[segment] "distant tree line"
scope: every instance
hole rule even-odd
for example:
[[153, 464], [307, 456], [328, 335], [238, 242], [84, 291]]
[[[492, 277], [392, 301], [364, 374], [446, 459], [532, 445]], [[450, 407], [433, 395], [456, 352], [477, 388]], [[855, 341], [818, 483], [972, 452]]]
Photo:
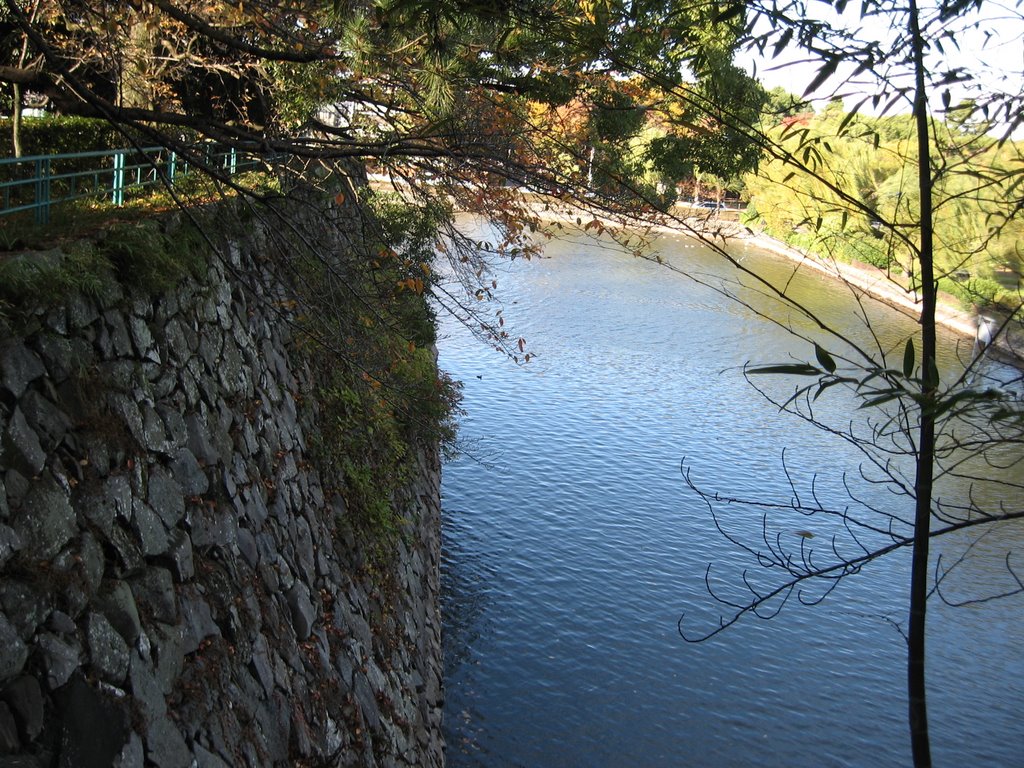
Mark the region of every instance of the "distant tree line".
[[[910, 287], [920, 280], [913, 248], [915, 233], [887, 223], [912, 222], [921, 196], [915, 183], [917, 156], [914, 119], [909, 114], [873, 117], [846, 111], [838, 98], [816, 113], [791, 96], [788, 109], [765, 112], [765, 135], [786, 152], [803, 155], [814, 174], [794, 174], [781, 153], [771, 157], [745, 179], [753, 219], [763, 224], [772, 235], [824, 255], [872, 264], [905, 280]], [[969, 304], [1015, 306], [1024, 259], [1024, 221], [1012, 201], [1018, 194], [1022, 144], [988, 134], [986, 121], [975, 119], [976, 105], [968, 102], [951, 107], [944, 119], [932, 120], [930, 130], [944, 159], [934, 176], [933, 193], [941, 202], [934, 211], [935, 264], [939, 286]], [[782, 103], [786, 95], [775, 93], [774, 100]]]

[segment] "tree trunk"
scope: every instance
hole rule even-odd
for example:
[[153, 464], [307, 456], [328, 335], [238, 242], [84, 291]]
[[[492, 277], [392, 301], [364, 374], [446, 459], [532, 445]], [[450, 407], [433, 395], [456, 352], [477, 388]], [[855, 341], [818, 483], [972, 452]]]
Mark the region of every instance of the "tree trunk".
[[19, 158], [23, 156], [21, 140], [22, 110], [22, 90], [20, 85], [16, 83], [12, 85], [12, 118], [11, 122], [13, 153], [15, 158]]
[[130, 26], [128, 39], [126, 43], [120, 89], [119, 105], [123, 107], [146, 109], [152, 109], [155, 105], [155, 83], [150, 74], [155, 46], [157, 41], [156, 29], [141, 12]]
[[910, 596], [910, 609], [908, 633], [908, 686], [909, 714], [913, 760], [915, 768], [931, 768], [931, 761], [926, 699], [925, 660], [926, 620], [929, 562], [929, 541], [934, 474], [935, 422], [934, 407], [938, 385], [935, 316], [936, 289], [933, 265], [933, 219], [929, 132], [923, 58], [924, 43], [921, 34], [916, 0], [909, 0], [909, 20], [916, 84], [914, 115], [917, 140], [920, 202], [920, 246], [919, 261], [922, 301], [920, 320], [922, 335], [922, 393], [924, 397], [921, 409], [915, 485], [915, 521]]

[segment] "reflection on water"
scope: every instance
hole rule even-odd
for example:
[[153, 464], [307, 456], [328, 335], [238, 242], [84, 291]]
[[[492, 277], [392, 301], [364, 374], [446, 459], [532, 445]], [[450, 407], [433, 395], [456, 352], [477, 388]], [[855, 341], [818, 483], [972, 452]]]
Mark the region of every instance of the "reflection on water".
[[[780, 414], [744, 382], [737, 365], [808, 357], [808, 345], [732, 302], [652, 264], [582, 244], [555, 243], [543, 260], [513, 265], [498, 276], [508, 320], [538, 357], [526, 367], [507, 364], [453, 325], [440, 344], [442, 366], [465, 383], [465, 435], [492, 461], [457, 460], [444, 468], [444, 605], [449, 762], [454, 766], [786, 766], [907, 765], [904, 642], [890, 621], [902, 621], [908, 558], [896, 554], [851, 578], [821, 606], [790, 606], [773, 622], [745, 621], [709, 643], [688, 646], [677, 633], [678, 618], [710, 628], [718, 618], [703, 582], [708, 562], [714, 587], [727, 592], [746, 563], [715, 529], [706, 508], [684, 485], [679, 470], [683, 456], [703, 488], [788, 503], [793, 493], [781, 465], [781, 448], [798, 486], [817, 475], [816, 489], [832, 504], [847, 503], [842, 472], [855, 483], [860, 457], [852, 447]], [[1012, 765], [1024, 746], [1024, 726], [1017, 714], [1024, 699], [1024, 662], [1021, 658], [1021, 599], [954, 609], [934, 601], [929, 625], [931, 708], [937, 765]], [[981, 541], [948, 583], [949, 593], [1006, 578], [1005, 553], [1024, 533], [1019, 526], [998, 530]], [[847, 292], [814, 275], [799, 275], [790, 287], [828, 321], [847, 320], [859, 309]], [[871, 305], [866, 308], [878, 339], [853, 324], [854, 343], [899, 352], [913, 325], [899, 313]], [[665, 240], [662, 252], [713, 280], [720, 267], [706, 251], [683, 240]], [[792, 266], [748, 250], [743, 256], [778, 281], [791, 280]], [[745, 535], [760, 536], [760, 515], [729, 509], [729, 523]], [[899, 515], [906, 501], [868, 484], [857, 492]], [[819, 401], [820, 415], [845, 418], [850, 402], [839, 395]], [[773, 309], [752, 288], [728, 288], [760, 311]], [[775, 314], [786, 325], [809, 331], [805, 317]], [[949, 540], [939, 550], [955, 558], [967, 540]], [[799, 516], [783, 534], [792, 536], [814, 524]], [[947, 368], [957, 353], [952, 339], [943, 350]]]

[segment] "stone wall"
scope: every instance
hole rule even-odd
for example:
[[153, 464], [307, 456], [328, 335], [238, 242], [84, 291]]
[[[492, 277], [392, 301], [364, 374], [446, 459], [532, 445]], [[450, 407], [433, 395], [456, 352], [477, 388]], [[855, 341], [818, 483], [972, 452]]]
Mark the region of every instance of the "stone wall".
[[389, 568], [364, 557], [345, 523], [346, 505], [311, 463], [308, 448], [318, 422], [312, 374], [295, 353], [286, 311], [288, 288], [269, 266], [269, 225], [253, 224], [212, 262], [206, 275], [157, 297], [121, 294], [102, 303], [79, 296], [27, 319], [25, 331], [0, 343], [0, 766], [156, 766], [160, 768], [291, 765], [439, 766], [442, 762], [439, 596], [439, 462], [435, 450], [420, 450], [420, 476], [403, 511], [412, 524]]

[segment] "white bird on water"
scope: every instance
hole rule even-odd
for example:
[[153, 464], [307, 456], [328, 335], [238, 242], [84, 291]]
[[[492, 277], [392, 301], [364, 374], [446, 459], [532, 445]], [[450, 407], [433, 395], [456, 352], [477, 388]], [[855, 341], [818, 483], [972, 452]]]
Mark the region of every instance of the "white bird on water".
[[975, 356], [982, 353], [991, 344], [996, 323], [995, 319], [988, 316], [979, 314], [977, 317], [977, 327], [975, 345]]

